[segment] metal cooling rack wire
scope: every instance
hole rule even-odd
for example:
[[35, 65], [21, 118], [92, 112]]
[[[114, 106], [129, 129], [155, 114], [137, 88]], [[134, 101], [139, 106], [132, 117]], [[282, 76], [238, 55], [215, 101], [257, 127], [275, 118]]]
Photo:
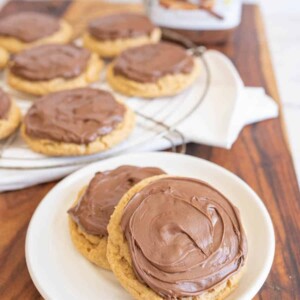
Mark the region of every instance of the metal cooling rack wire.
[[[149, 137], [135, 144], [124, 147], [118, 151], [116, 151], [100, 158], [96, 156], [90, 157], [82, 158], [77, 162], [70, 162], [58, 163], [54, 165], [48, 166], [24, 166], [26, 167], [18, 166], [19, 167], [13, 166], [0, 166], [0, 168], [9, 169], [35, 169], [54, 168], [71, 166], [78, 165], [82, 165], [114, 156], [130, 151], [131, 148], [143, 145], [144, 144], [151, 139], [156, 138], [163, 137], [171, 142], [172, 152], [175, 148], [174, 143], [170, 137], [176, 135], [180, 138], [183, 146], [181, 147], [180, 152], [185, 153], [185, 140], [183, 136], [176, 128], [179, 124], [190, 116], [201, 104], [205, 98], [209, 89], [211, 81], [211, 76], [208, 64], [204, 56], [205, 51], [205, 47], [197, 47], [190, 41], [180, 35], [175, 34], [176, 40], [182, 43], [186, 46], [192, 46], [189, 50], [193, 55], [201, 59], [206, 73], [206, 78], [203, 91], [199, 98], [199, 100], [193, 105], [189, 111], [170, 126], [166, 125], [165, 121], [169, 116], [171, 114], [166, 114], [163, 119], [159, 121], [138, 111], [134, 112], [140, 117], [154, 125], [149, 127], [146, 129], [153, 131], [153, 136]], [[11, 138], [5, 142], [0, 149], [0, 159], [4, 150], [15, 140], [16, 135]], [[37, 160], [35, 159], [22, 159], [25, 160]], [[172, 31], [172, 37], [174, 40], [174, 34]], [[162, 112], [163, 108], [159, 111]], [[178, 109], [178, 106], [175, 107]]]

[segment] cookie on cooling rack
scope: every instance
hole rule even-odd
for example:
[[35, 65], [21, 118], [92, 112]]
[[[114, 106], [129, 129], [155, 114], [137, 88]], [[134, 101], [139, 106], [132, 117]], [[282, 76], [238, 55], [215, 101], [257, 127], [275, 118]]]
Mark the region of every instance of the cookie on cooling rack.
[[4, 49], [0, 47], [0, 70], [4, 68], [6, 67], [4, 66], [6, 66], [9, 59], [9, 55], [7, 51]]
[[137, 184], [124, 195], [116, 207], [110, 219], [108, 230], [107, 258], [113, 272], [124, 288], [136, 299], [152, 300], [165, 299], [192, 299], [205, 300], [224, 299], [237, 285], [245, 267], [245, 262], [247, 255], [247, 243], [238, 209], [234, 206], [218, 191], [206, 183], [195, 179], [162, 175], [143, 180]]
[[14, 56], [10, 64], [7, 79], [9, 85], [19, 91], [35, 95], [44, 95], [53, 92], [69, 89], [88, 86], [87, 85], [98, 80], [104, 63], [99, 59], [97, 55], [86, 49], [80, 48], [74, 45], [63, 45], [53, 44], [51, 45], [44, 45], [25, 50]]
[[0, 140], [5, 138], [12, 134], [18, 127], [21, 120], [21, 114], [19, 109], [15, 103], [15, 101], [6, 93], [1, 89], [0, 90]]
[[52, 156], [61, 156], [84, 155], [90, 154], [107, 150], [126, 139], [133, 130], [135, 123], [135, 116], [132, 110], [122, 103], [118, 101], [108, 92], [102, 90], [90, 88], [80, 88], [49, 94], [34, 102], [34, 103], [25, 116], [23, 124], [21, 128], [22, 137], [31, 149], [37, 152]]
[[123, 51], [130, 48], [147, 44], [157, 43], [160, 39], [161, 35], [160, 29], [153, 24], [145, 15], [134, 13], [118, 13], [116, 14], [106, 15], [97, 18], [91, 21], [88, 26], [87, 32], [85, 33], [83, 38], [85, 47], [98, 54], [102, 57], [108, 58], [117, 56]]
[[107, 239], [108, 236], [107, 227], [110, 217], [113, 212], [114, 208], [125, 193], [133, 186], [142, 180], [146, 178], [165, 173], [161, 169], [152, 167], [121, 166], [116, 169], [97, 173], [90, 182], [88, 186], [83, 189], [79, 194], [72, 208], [68, 211], [69, 215], [69, 225], [71, 237], [74, 244], [78, 251], [90, 261], [98, 266], [107, 269], [111, 269], [106, 257]]
[[43, 13], [33, 12], [20, 12], [18, 13], [9, 15], [0, 19], [0, 46], [12, 53], [16, 53], [28, 48], [39, 45], [55, 43], [60, 44], [64, 44], [70, 41], [72, 34], [71, 26], [65, 21]]
[[199, 63], [181, 47], [170, 43], [163, 42], [152, 45], [147, 45], [129, 49], [125, 51], [110, 64], [107, 71], [107, 79], [112, 88], [119, 92], [129, 96], [136, 96], [146, 98], [151, 98], [167, 96], [171, 96], [177, 94], [192, 84], [196, 79], [199, 74]]

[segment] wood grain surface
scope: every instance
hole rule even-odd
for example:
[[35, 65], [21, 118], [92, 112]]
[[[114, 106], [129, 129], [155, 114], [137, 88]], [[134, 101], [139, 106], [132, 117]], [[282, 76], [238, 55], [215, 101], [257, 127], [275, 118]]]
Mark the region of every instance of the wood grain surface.
[[[276, 237], [276, 251], [274, 263], [269, 277], [255, 299], [289, 300], [300, 299], [300, 217], [300, 195], [290, 153], [285, 139], [282, 117], [245, 127], [231, 150], [227, 150], [195, 144], [188, 144], [188, 154], [203, 158], [216, 163], [235, 173], [250, 185], [264, 201], [271, 215], [274, 224]], [[31, 217], [38, 204], [55, 183], [48, 183], [18, 191], [0, 194], [0, 299], [40, 299], [41, 297], [30, 279], [25, 262], [24, 250], [26, 231]], [[244, 5], [242, 23], [228, 44], [215, 47], [230, 57], [236, 66], [247, 86], [263, 86], [272, 97], [279, 101], [278, 94], [261, 16], [258, 6], [252, 5]], [[88, 18], [104, 11], [114, 9], [112, 4], [94, 3], [90, 1], [73, 2], [69, 1], [32, 2], [19, 0], [9, 2], [0, 13], [0, 17], [7, 14], [22, 10], [36, 10], [48, 12], [57, 15], [64, 15], [73, 26], [78, 36]], [[128, 5], [129, 9], [140, 10], [137, 5]], [[126, 5], [121, 7], [117, 5], [118, 9], [126, 9]]]

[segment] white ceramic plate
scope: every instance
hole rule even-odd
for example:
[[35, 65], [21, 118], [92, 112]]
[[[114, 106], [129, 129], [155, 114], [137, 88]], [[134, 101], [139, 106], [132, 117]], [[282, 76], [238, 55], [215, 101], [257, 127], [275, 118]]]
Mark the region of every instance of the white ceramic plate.
[[203, 180], [211, 184], [219, 190], [239, 208], [248, 240], [249, 251], [247, 268], [237, 289], [227, 299], [252, 299], [262, 286], [270, 270], [274, 255], [275, 241], [272, 223], [269, 215], [262, 201], [248, 185], [232, 173], [210, 162], [190, 156], [171, 153], [157, 152], [154, 153], [128, 154], [92, 164], [74, 173], [63, 180], [52, 189], [37, 208], [30, 223], [26, 240], [26, 257], [27, 265], [33, 281], [44, 298], [48, 299], [63, 300], [70, 299], [74, 300], [81, 299], [97, 300], [101, 299], [112, 300], [119, 299], [126, 300], [132, 299], [118, 283], [111, 272], [100, 269], [91, 264], [76, 251], [69, 236], [66, 212], [71, 205], [82, 186], [88, 183], [96, 171], [111, 169], [123, 164], [128, 164], [142, 166], [158, 166], [170, 174], [193, 177]]

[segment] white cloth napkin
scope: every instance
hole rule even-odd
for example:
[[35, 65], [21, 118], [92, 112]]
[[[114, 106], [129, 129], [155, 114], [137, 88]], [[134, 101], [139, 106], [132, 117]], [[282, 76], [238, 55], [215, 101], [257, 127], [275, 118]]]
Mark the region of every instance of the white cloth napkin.
[[[243, 127], [249, 124], [278, 116], [278, 106], [270, 97], [266, 95], [263, 88], [251, 87], [244, 87], [243, 83], [237, 71], [229, 59], [219, 52], [215, 51], [208, 51], [206, 57], [211, 74], [212, 81], [211, 86], [206, 97], [203, 102], [193, 113], [190, 117], [177, 126], [177, 130], [181, 132], [187, 141], [225, 148], [229, 149], [238, 137], [239, 133]], [[70, 167], [31, 170], [16, 170], [0, 169], [0, 191], [5, 191], [18, 189], [61, 178], [82, 166], [72, 166]], [[172, 139], [174, 144], [178, 144], [182, 141], [173, 137], [154, 139], [141, 146], [134, 148], [134, 151], [152, 151], [165, 149], [171, 146], [167, 139]], [[200, 93], [196, 90], [183, 94], [183, 102], [185, 97], [193, 97], [192, 93]], [[172, 120], [168, 121], [172, 126]], [[173, 117], [176, 119], [176, 112]], [[177, 114], [182, 113], [178, 110]]]

